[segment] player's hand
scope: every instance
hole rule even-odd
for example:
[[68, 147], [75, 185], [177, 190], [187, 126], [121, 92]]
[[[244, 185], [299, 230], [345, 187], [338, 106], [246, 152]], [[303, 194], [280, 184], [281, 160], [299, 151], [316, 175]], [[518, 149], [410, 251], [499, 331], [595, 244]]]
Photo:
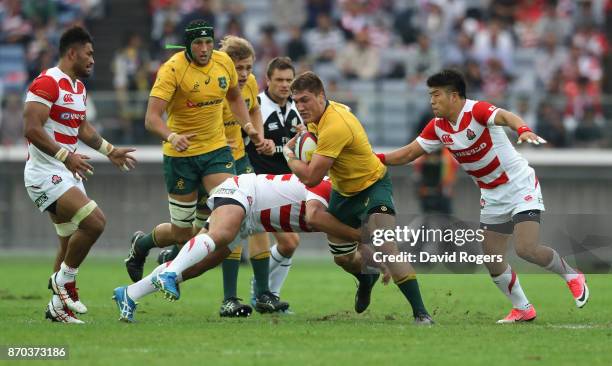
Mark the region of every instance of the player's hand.
[[190, 144], [189, 140], [197, 135], [195, 134], [179, 134], [173, 133], [169, 135], [168, 140], [172, 145], [172, 146], [176, 151], [181, 152], [187, 150]]
[[71, 171], [76, 179], [81, 180], [81, 179], [86, 180], [88, 175], [93, 175], [94, 168], [85, 160], [90, 160], [90, 157], [82, 154], [70, 153], [64, 162], [65, 165], [68, 170]]
[[264, 139], [264, 141], [263, 145], [260, 150], [257, 150], [257, 152], [264, 155], [271, 156], [276, 152], [276, 147], [274, 141], [270, 139]]
[[390, 271], [387, 265], [383, 263], [381, 263], [379, 268], [382, 274], [382, 276], [381, 281], [383, 285], [387, 286], [390, 282], [392, 278], [392, 276]]
[[546, 143], [548, 142], [531, 131], [528, 131], [524, 132], [518, 137], [517, 144], [522, 144], [522, 142], [528, 142], [526, 143], [537, 145]]
[[292, 150], [294, 150], [296, 145], [297, 137], [303, 133], [301, 132], [297, 134], [286, 143], [285, 146], [287, 146]]
[[116, 146], [108, 156], [108, 159], [116, 166], [121, 170], [127, 172], [135, 167], [136, 160], [130, 153], [135, 151], [137, 149], [131, 148], [117, 148]]
[[308, 131], [306, 126], [302, 123], [296, 125], [296, 133], [299, 134], [303, 133]]
[[287, 144], [283, 146], [283, 155], [287, 161], [287, 162], [297, 159], [297, 158], [292, 148], [290, 148], [288, 144]]

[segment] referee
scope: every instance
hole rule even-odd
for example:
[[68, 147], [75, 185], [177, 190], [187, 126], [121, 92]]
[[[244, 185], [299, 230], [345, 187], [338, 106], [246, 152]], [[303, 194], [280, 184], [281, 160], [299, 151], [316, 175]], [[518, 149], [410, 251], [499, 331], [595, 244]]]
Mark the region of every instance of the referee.
[[[270, 174], [279, 175], [292, 173], [282, 152], [283, 145], [296, 135], [298, 128], [302, 123], [301, 118], [290, 95], [290, 85], [295, 76], [295, 69], [290, 58], [286, 57], [277, 57], [268, 62], [266, 74], [267, 88], [258, 95], [258, 99], [262, 116], [265, 139], [272, 139], [277, 147], [274, 154], [270, 156], [257, 153], [254, 144], [250, 143], [246, 146], [246, 151], [256, 174]], [[249, 255], [252, 257], [270, 251], [270, 257], [269, 290], [278, 297], [284, 281], [287, 276], [292, 262], [291, 258], [299, 243], [299, 236], [295, 233], [272, 233], [276, 239], [276, 244], [270, 248], [270, 241], [267, 233], [255, 234], [249, 238]]]

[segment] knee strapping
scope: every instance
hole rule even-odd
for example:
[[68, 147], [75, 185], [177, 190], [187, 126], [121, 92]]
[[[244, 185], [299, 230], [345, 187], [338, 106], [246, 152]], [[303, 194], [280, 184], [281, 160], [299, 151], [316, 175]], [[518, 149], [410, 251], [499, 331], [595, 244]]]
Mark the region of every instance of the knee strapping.
[[198, 229], [201, 229], [205, 227], [207, 223], [208, 217], [209, 219], [210, 213], [208, 212], [204, 213], [204, 212], [197, 211], [196, 214], [195, 219], [193, 223], [193, 226]]
[[78, 210], [69, 222], [62, 223], [58, 224], [54, 224], [58, 236], [63, 237], [68, 237], [72, 235], [78, 229], [80, 222], [84, 220], [88, 216], [97, 208], [97, 203], [93, 200], [92, 200]]
[[171, 219], [171, 223], [176, 226], [182, 228], [187, 228], [192, 227], [194, 221], [196, 216], [196, 208], [197, 200], [189, 202], [185, 202], [179, 201], [169, 197], [168, 199], [169, 203], [169, 208]]
[[335, 257], [343, 256], [351, 254], [357, 251], [358, 246], [358, 242], [348, 243], [334, 243], [328, 240], [328, 243], [331, 254]]
[[71, 222], [65, 222], [67, 223], [54, 224], [56, 232], [57, 232], [58, 236], [63, 237], [68, 237], [72, 235], [78, 229], [78, 225], [75, 224]]

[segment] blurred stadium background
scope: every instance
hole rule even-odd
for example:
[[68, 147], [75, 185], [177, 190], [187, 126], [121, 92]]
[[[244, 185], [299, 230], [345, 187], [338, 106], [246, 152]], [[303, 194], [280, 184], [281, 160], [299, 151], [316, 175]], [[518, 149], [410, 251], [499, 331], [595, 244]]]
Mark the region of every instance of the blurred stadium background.
[[[484, 99], [520, 114], [531, 127], [550, 142], [545, 147], [519, 149], [535, 168], [542, 182], [548, 213], [574, 213], [605, 214], [612, 205], [612, 150], [612, 61], [609, 50], [612, 31], [612, 0], [294, 0], [0, 0], [0, 249], [55, 249], [57, 240], [48, 219], [37, 212], [24, 191], [22, 173], [26, 150], [22, 134], [22, 103], [26, 86], [41, 70], [56, 65], [57, 45], [62, 30], [76, 22], [85, 25], [93, 35], [96, 62], [94, 74], [86, 83], [89, 91], [88, 118], [110, 142], [137, 146], [140, 163], [136, 171], [124, 176], [97, 156], [95, 177], [86, 184], [89, 193], [101, 206], [110, 220], [97, 249], [126, 249], [129, 236], [135, 229], [149, 230], [168, 215], [161, 170], [159, 142], [145, 131], [143, 120], [148, 93], [160, 65], [171, 53], [162, 46], [180, 42], [182, 27], [192, 19], [204, 18], [214, 25], [218, 40], [227, 34], [244, 36], [256, 47], [255, 73], [263, 89], [265, 64], [274, 56], [287, 55], [293, 59], [299, 72], [312, 69], [324, 78], [329, 97], [350, 105], [363, 123], [376, 151], [384, 151], [409, 143], [431, 115], [424, 78], [440, 68], [451, 66], [463, 70], [469, 83], [468, 96], [474, 99]], [[392, 169], [398, 212], [408, 214], [421, 212], [412, 168]], [[476, 221], [478, 216], [478, 191], [464, 173], [459, 173], [454, 191], [453, 205], [456, 216]]]

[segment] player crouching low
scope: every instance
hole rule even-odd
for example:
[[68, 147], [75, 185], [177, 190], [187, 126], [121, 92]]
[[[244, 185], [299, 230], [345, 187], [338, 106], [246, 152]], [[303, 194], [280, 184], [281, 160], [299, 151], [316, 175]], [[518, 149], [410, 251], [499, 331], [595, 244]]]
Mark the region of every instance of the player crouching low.
[[[322, 231], [348, 242], [354, 242], [360, 239], [360, 231], [343, 224], [326, 211], [331, 191], [331, 184], [329, 180], [325, 180], [315, 187], [307, 187], [294, 175], [266, 175], [244, 174], [226, 180], [211, 192], [208, 203], [212, 210], [209, 231], [204, 230], [185, 244], [175, 259], [159, 266], [150, 274], [131, 286], [115, 288], [114, 297], [120, 311], [120, 320], [132, 322], [138, 299], [159, 289], [169, 301], [180, 299], [179, 283], [198, 276], [221, 262], [241, 240], [254, 233], [265, 232], [299, 232]], [[289, 306], [268, 292], [257, 295], [256, 310], [263, 313], [281, 311]], [[366, 295], [368, 304], [370, 292]]]

